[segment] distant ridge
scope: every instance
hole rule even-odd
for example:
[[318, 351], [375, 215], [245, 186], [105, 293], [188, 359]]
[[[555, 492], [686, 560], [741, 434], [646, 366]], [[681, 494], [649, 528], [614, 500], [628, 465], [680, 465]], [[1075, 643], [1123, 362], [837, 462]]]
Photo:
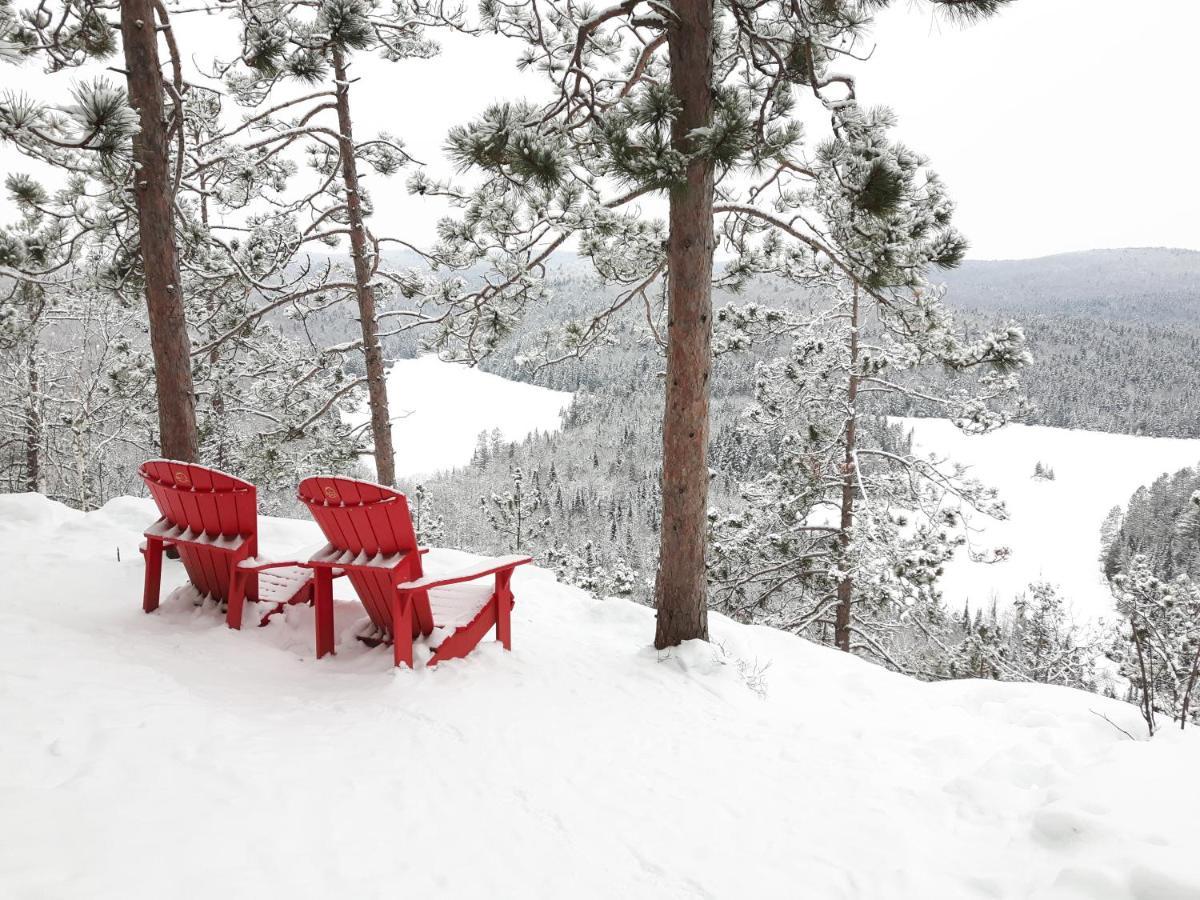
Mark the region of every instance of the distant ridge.
[[1072, 252], [1025, 260], [968, 260], [958, 269], [936, 275], [949, 288], [948, 299], [955, 307], [984, 311], [1054, 313], [1119, 322], [1200, 325], [1200, 251], [1172, 248], [1124, 248]]
[[1187, 256], [1200, 257], [1200, 250], [1166, 247], [1149, 247], [1142, 247], [1100, 248], [1076, 251], [1068, 251], [1032, 257], [996, 258], [978, 258], [968, 257], [965, 264], [1039, 263], [1054, 260], [1067, 260], [1080, 257], [1090, 257], [1105, 256], [1118, 257], [1129, 255], [1137, 256], [1159, 254], [1170, 256]]
[[[966, 260], [959, 269], [931, 272], [933, 282], [945, 282], [949, 291], [947, 299], [956, 308], [988, 313], [1061, 314], [1106, 321], [1164, 325], [1200, 325], [1200, 251], [1177, 248], [1116, 248], [1062, 253], [1037, 258], [1006, 260]], [[558, 252], [548, 260], [548, 271], [561, 277], [589, 278], [594, 272], [589, 261], [569, 252]], [[422, 259], [409, 252], [392, 252], [385, 255], [391, 266], [423, 268]], [[480, 275], [484, 267], [476, 265], [470, 273]]]

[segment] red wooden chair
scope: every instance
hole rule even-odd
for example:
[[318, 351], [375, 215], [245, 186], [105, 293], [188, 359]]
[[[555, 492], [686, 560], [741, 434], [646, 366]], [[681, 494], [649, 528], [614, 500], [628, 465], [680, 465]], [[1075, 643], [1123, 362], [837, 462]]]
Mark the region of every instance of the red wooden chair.
[[202, 593], [227, 604], [227, 624], [233, 629], [241, 628], [244, 598], [274, 603], [274, 612], [288, 603], [308, 602], [311, 596], [312, 574], [293, 563], [258, 562], [256, 489], [252, 484], [222, 472], [198, 465], [155, 459], [138, 468], [162, 516], [144, 533], [146, 565], [143, 608], [148, 614], [159, 607], [163, 547], [175, 546], [191, 582]]
[[[330, 543], [305, 564], [315, 570], [316, 644], [318, 658], [334, 651], [332, 578], [342, 575], [348, 577], [375, 627], [393, 643], [395, 664], [413, 666], [413, 638], [431, 635], [436, 627], [449, 632], [440, 642], [428, 664], [467, 655], [494, 625], [505, 649], [511, 649], [509, 614], [514, 599], [509, 586], [513, 568], [532, 561], [527, 555], [489, 559], [447, 578], [424, 578], [421, 558], [405, 495], [385, 487], [342, 477], [312, 477], [300, 482], [298, 493]], [[469, 584], [488, 575], [495, 575], [494, 586]]]

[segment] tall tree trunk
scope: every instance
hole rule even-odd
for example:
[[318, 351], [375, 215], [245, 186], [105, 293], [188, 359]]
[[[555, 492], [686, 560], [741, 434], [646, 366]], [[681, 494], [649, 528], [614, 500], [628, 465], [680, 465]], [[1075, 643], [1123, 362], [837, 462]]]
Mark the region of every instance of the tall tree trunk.
[[[856, 440], [857, 432], [857, 399], [859, 387], [859, 333], [860, 313], [858, 287], [854, 286], [850, 322], [850, 367], [847, 396], [848, 416], [845, 427], [845, 455], [842, 474], [840, 522], [838, 538], [843, 555], [843, 565], [847, 565], [846, 552], [849, 547], [854, 520], [855, 506], [855, 483], [857, 476]], [[851, 648], [851, 632], [853, 589], [853, 577], [847, 573], [838, 584], [835, 623], [835, 646], [848, 653]]]
[[133, 139], [135, 192], [151, 345], [155, 368], [161, 452], [164, 457], [191, 462], [198, 460], [198, 443], [189, 341], [180, 280], [173, 206], [173, 186], [168, 148], [168, 136], [163, 107], [163, 85], [154, 12], [150, 0], [121, 0], [121, 29], [130, 102], [138, 112], [141, 130]]
[[[711, 358], [711, 278], [715, 243], [713, 229], [714, 174], [711, 160], [695, 159], [688, 166], [685, 183], [673, 188], [670, 197], [668, 256], [668, 311], [666, 385], [663, 425], [662, 515], [656, 589], [657, 624], [655, 646], [661, 649], [691, 639], [708, 639], [706, 558], [708, 486], [709, 397]], [[675, 17], [668, 26], [668, 45], [672, 88], [682, 107], [673, 127], [673, 144], [682, 151], [689, 149], [688, 134], [694, 129], [711, 125], [713, 106], [713, 0], [675, 0]]]
[[26, 373], [28, 397], [24, 428], [25, 460], [25, 491], [38, 492], [40, 485], [40, 473], [42, 426], [42, 409], [40, 395], [40, 381], [36, 358], [36, 337], [33, 337], [26, 359]]
[[336, 102], [339, 124], [341, 165], [346, 198], [347, 212], [366, 371], [375, 462], [378, 482], [391, 487], [395, 482], [394, 453], [382, 350], [378, 334], [374, 292], [370, 285], [371, 269], [368, 258], [367, 236], [363, 218], [349, 102], [349, 85], [344, 54], [340, 47], [334, 47], [332, 55], [336, 84]]

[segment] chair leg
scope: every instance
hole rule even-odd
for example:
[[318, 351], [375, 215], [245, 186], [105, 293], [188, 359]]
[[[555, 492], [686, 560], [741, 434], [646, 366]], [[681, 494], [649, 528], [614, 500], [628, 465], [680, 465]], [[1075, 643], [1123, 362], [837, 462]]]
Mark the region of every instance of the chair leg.
[[391, 599], [391, 610], [394, 663], [396, 667], [403, 666], [413, 669], [413, 605], [411, 597], [398, 591], [393, 591]]
[[332, 590], [332, 571], [328, 568], [320, 567], [315, 569], [315, 610], [316, 654], [318, 659], [335, 652], [334, 641], [334, 624]]
[[413, 608], [413, 614], [416, 620], [416, 624], [421, 634], [427, 637], [433, 633], [434, 625], [428, 591], [420, 591], [410, 594], [410, 604]]
[[496, 580], [495, 601], [497, 605], [496, 618], [496, 637], [505, 649], [511, 651], [511, 623], [512, 593], [510, 587], [512, 570], [497, 573]]
[[159, 605], [163, 548], [163, 540], [154, 538], [148, 538], [145, 554], [145, 564], [146, 564], [144, 585], [143, 608], [144, 612], [149, 613], [157, 609]]
[[231, 629], [240, 630], [243, 619], [243, 615], [247, 574], [244, 570], [238, 568], [235, 562], [231, 578], [227, 609], [227, 626]]

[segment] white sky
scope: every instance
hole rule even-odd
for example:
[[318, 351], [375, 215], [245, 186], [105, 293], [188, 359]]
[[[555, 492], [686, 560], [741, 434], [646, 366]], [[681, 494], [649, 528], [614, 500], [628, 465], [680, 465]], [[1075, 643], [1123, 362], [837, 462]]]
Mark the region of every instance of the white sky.
[[[1200, 249], [1200, 183], [1194, 175], [1200, 142], [1196, 97], [1200, 84], [1195, 38], [1200, 32], [1200, 0], [1020, 0], [995, 18], [968, 28], [938, 22], [924, 2], [900, 0], [879, 19], [873, 59], [857, 68], [860, 101], [890, 105], [900, 116], [898, 136], [930, 157], [958, 203], [957, 223], [972, 242], [972, 258], [1016, 258], [1103, 247], [1172, 246]], [[354, 69], [356, 136], [386, 129], [404, 138], [414, 155], [444, 173], [438, 157], [447, 128], [472, 118], [493, 101], [542, 91], [541, 80], [514, 70], [515, 44], [499, 39], [473, 39], [451, 34], [439, 59], [398, 63], [362, 62]], [[406, 195], [401, 174], [386, 182], [373, 179], [377, 231], [426, 243], [442, 207]], [[8, 67], [0, 70], [5, 86], [65, 97], [66, 79]], [[203, 57], [215, 41], [202, 19], [176, 20], [183, 52]], [[30, 168], [11, 151], [0, 147], [0, 168]], [[11, 209], [0, 200], [0, 222], [11, 218]]]

